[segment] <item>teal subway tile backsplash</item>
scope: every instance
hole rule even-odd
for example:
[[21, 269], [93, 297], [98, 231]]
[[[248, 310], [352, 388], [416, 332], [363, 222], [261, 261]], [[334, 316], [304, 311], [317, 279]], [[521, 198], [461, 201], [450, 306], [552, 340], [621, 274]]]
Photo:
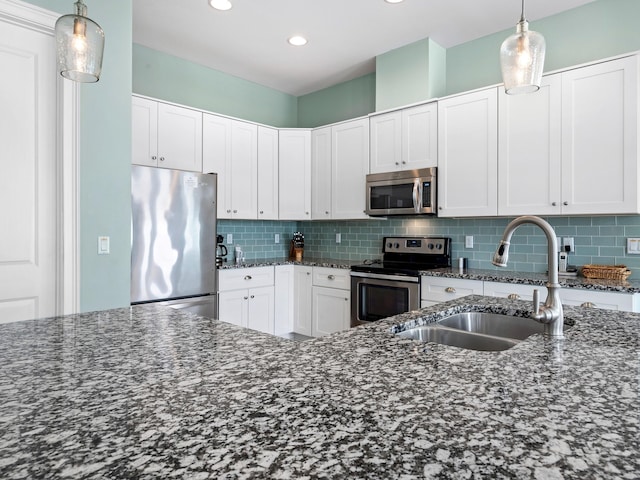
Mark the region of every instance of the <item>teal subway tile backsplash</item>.
[[[391, 217], [387, 219], [376, 219], [344, 221], [269, 221], [219, 220], [218, 233], [222, 234], [233, 233], [234, 244], [228, 245], [231, 259], [234, 245], [242, 246], [247, 259], [287, 257], [289, 249], [289, 242], [294, 232], [299, 231], [305, 234], [305, 256], [312, 257], [358, 260], [377, 258], [381, 256], [382, 240], [384, 236], [399, 235], [447, 236], [452, 238], [452, 258], [467, 257], [471, 268], [498, 269], [491, 264], [491, 259], [506, 226], [512, 218], [449, 219], [432, 217]], [[569, 263], [573, 265], [594, 264], [625, 264], [634, 272], [633, 278], [640, 277], [640, 255], [626, 255], [626, 237], [640, 237], [640, 215], [629, 216], [573, 217], [544, 217], [554, 228], [558, 237], [567, 236], [574, 237], [576, 252], [569, 255]], [[540, 229], [531, 225], [522, 225], [513, 234], [508, 270], [531, 272], [542, 272], [547, 271], [546, 238]], [[474, 236], [474, 247], [470, 249], [464, 247], [467, 235]], [[277, 232], [280, 236], [280, 243], [276, 244], [273, 237]], [[336, 233], [341, 233], [341, 244], [336, 243]]]

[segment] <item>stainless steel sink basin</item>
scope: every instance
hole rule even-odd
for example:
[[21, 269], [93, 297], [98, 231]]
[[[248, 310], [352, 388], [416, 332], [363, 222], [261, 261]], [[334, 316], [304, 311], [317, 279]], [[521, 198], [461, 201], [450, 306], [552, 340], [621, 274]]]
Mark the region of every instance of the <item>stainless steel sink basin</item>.
[[492, 313], [478, 312], [463, 312], [443, 319], [436, 323], [414, 328], [400, 332], [396, 335], [424, 342], [430, 342], [468, 349], [484, 351], [499, 351], [508, 349], [535, 333], [543, 333], [543, 325], [533, 319]]

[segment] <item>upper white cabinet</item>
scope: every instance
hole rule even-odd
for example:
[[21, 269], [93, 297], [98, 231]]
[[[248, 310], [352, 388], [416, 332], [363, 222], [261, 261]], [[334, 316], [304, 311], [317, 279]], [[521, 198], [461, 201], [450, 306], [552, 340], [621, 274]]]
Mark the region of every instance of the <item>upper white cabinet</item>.
[[499, 87], [498, 202], [498, 214], [507, 216], [531, 214], [548, 215], [561, 213], [561, 78], [559, 74], [544, 77], [539, 91], [531, 94], [508, 95]]
[[257, 219], [267, 220], [278, 219], [278, 200], [279, 180], [278, 176], [279, 152], [279, 138], [277, 129], [260, 126], [258, 126], [258, 172], [257, 177], [259, 180], [257, 188], [257, 210]]
[[366, 202], [365, 186], [369, 165], [369, 119], [360, 119], [318, 129], [313, 131], [312, 138], [313, 151], [312, 160], [312, 219], [351, 219], [368, 218], [364, 213]]
[[438, 215], [442, 217], [471, 216], [497, 216], [497, 89], [494, 87], [444, 99], [438, 102]]
[[437, 166], [437, 103], [426, 104], [386, 113], [370, 117], [370, 173], [379, 173], [397, 170], [409, 170]]
[[279, 218], [283, 220], [311, 220], [311, 131], [306, 129], [280, 129], [279, 134]]
[[544, 77], [541, 90], [533, 94], [509, 96], [500, 89], [499, 106], [498, 215], [609, 214], [638, 213], [637, 164], [637, 124], [638, 58], [633, 56], [584, 67]]
[[639, 211], [638, 198], [638, 56], [632, 56], [568, 71], [562, 74], [562, 214], [610, 214], [635, 213]]
[[132, 96], [132, 163], [142, 165], [202, 172], [202, 112], [188, 108], [180, 107], [144, 98]]
[[207, 173], [212, 172], [218, 174], [218, 218], [227, 219], [233, 218], [244, 219], [257, 219], [258, 178], [257, 147], [257, 125], [210, 114], [205, 114], [203, 120], [203, 172]]

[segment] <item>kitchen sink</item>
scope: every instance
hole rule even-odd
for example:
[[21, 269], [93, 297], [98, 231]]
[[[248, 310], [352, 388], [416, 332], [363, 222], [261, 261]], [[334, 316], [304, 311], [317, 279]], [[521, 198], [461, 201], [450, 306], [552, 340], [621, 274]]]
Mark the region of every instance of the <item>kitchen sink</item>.
[[462, 312], [443, 319], [436, 323], [417, 327], [397, 333], [401, 337], [413, 339], [422, 342], [430, 342], [468, 349], [484, 351], [497, 351], [506, 350], [514, 346], [531, 335], [537, 333], [543, 333], [543, 325], [533, 319], [493, 313], [481, 312]]

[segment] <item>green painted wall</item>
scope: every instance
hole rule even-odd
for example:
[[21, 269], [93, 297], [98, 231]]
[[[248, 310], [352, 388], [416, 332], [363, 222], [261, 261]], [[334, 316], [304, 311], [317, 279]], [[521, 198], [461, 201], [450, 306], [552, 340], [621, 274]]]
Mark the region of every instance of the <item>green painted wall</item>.
[[430, 39], [427, 38], [380, 55], [376, 59], [376, 111], [380, 111], [426, 100], [443, 95], [445, 83], [446, 58], [444, 54], [444, 49]]
[[[530, 22], [529, 29], [537, 31], [544, 35], [547, 47], [545, 65], [545, 71], [550, 71], [633, 51], [640, 49], [640, 29], [637, 24], [640, 17], [640, 0], [598, 0], [584, 6], [544, 19]], [[515, 32], [516, 14], [513, 28], [454, 47], [447, 49], [447, 95], [502, 82], [499, 61], [499, 50], [502, 43], [508, 36]]]
[[295, 127], [298, 122], [296, 97], [200, 65], [135, 44], [133, 44], [133, 89], [135, 93], [218, 113], [277, 127]]
[[375, 110], [375, 92], [376, 74], [370, 74], [309, 94], [298, 97], [298, 127], [305, 128], [312, 128], [366, 115]]
[[[114, 0], [107, 2], [95, 0], [87, 0], [88, 15], [105, 30], [105, 49], [101, 79], [98, 83], [80, 85], [80, 148], [79, 171], [80, 197], [79, 225], [80, 263], [80, 307], [82, 311], [99, 310], [129, 305], [130, 299], [130, 226], [131, 92], [132, 0]], [[32, 4], [63, 14], [73, 13], [73, 2], [66, 0], [30, 0]], [[101, 235], [111, 236], [111, 254], [97, 256], [97, 238]]]

